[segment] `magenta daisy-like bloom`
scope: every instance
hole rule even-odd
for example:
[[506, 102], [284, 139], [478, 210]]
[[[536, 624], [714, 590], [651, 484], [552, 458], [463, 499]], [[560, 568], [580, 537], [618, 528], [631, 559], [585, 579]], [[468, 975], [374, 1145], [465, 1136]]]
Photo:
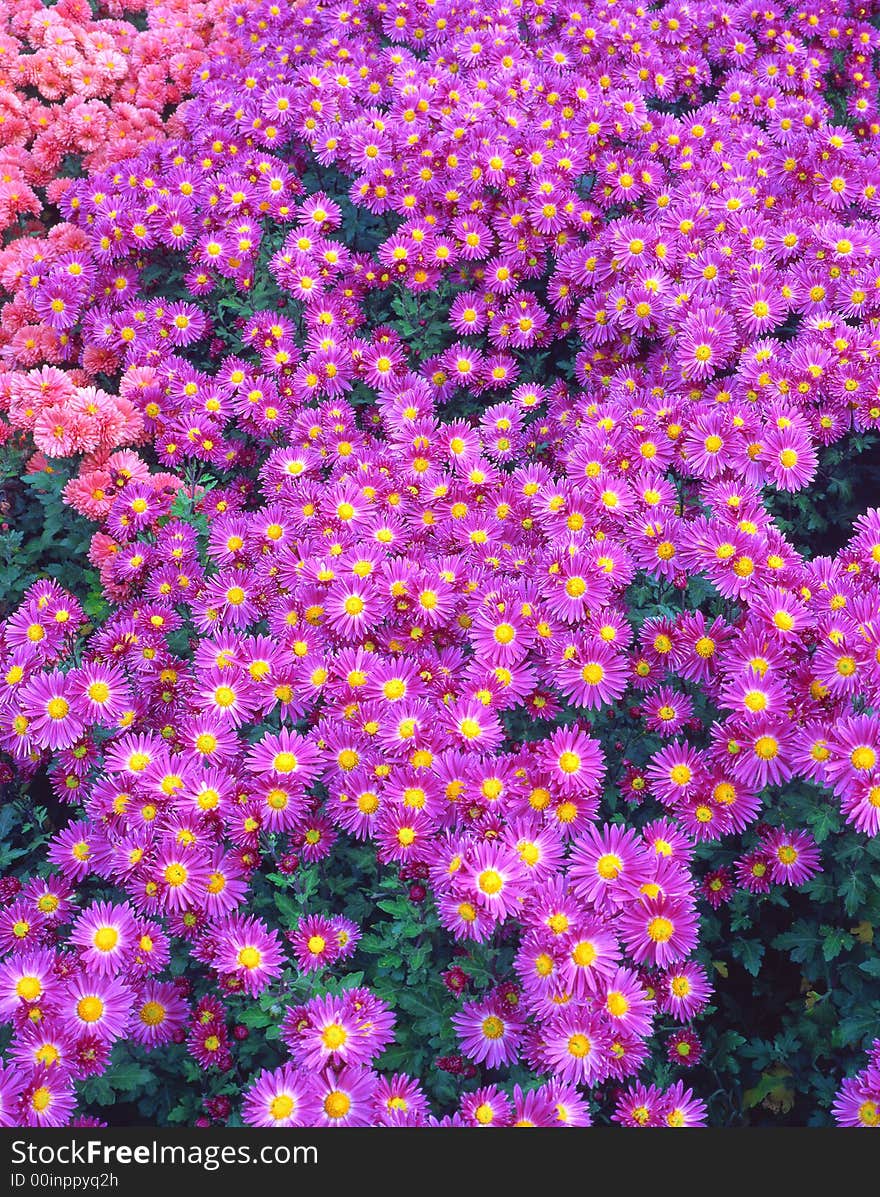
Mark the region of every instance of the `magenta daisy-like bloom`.
[[462, 1098], [460, 1110], [464, 1125], [475, 1127], [499, 1127], [510, 1126], [512, 1121], [512, 1104], [510, 1098], [497, 1085], [488, 1085], [480, 1088]]
[[696, 1035], [688, 1028], [684, 1028], [671, 1036], [667, 1043], [667, 1057], [672, 1063], [686, 1067], [694, 1067], [702, 1057], [702, 1046]]
[[111, 975], [120, 971], [129, 957], [136, 942], [136, 927], [134, 915], [127, 905], [115, 905], [105, 902], [98, 902], [80, 914], [74, 923], [70, 936], [70, 942], [81, 949], [81, 958], [86, 967], [94, 970], [100, 975]]
[[313, 743], [302, 736], [282, 728], [280, 732], [268, 735], [250, 748], [246, 762], [247, 768], [252, 772], [283, 781], [295, 781], [299, 785], [305, 787], [315, 780], [320, 770], [319, 754]]
[[560, 977], [563, 989], [582, 997], [595, 992], [615, 971], [619, 962], [620, 950], [616, 935], [597, 917], [577, 920], [564, 937], [560, 961]]
[[418, 1080], [404, 1073], [396, 1073], [390, 1076], [379, 1076], [373, 1099], [374, 1111], [377, 1122], [402, 1115], [421, 1121], [429, 1112], [428, 1101]]
[[735, 336], [732, 319], [725, 311], [717, 309], [711, 310], [694, 311], [686, 319], [677, 342], [677, 352], [683, 378], [689, 381], [706, 379], [724, 365], [735, 343]]
[[581, 1085], [593, 1085], [607, 1076], [611, 1039], [607, 1026], [598, 1014], [584, 1008], [561, 1010], [541, 1032], [542, 1052], [548, 1068], [562, 1080]]
[[605, 769], [604, 757], [599, 742], [580, 729], [579, 725], [575, 724], [570, 727], [556, 729], [548, 741], [541, 744], [538, 754], [538, 760], [549, 776], [554, 787], [563, 794], [574, 793], [595, 793], [599, 788]]
[[30, 902], [21, 898], [0, 910], [0, 952], [28, 952], [37, 947], [42, 940], [46, 920]]
[[515, 851], [501, 843], [482, 843], [477, 846], [460, 875], [460, 883], [480, 906], [485, 907], [498, 922], [519, 910], [527, 891], [528, 877], [525, 867]]
[[488, 753], [495, 752], [503, 742], [504, 730], [496, 713], [477, 699], [465, 699], [452, 703], [443, 713], [443, 722], [454, 742], [462, 745], [470, 751]]
[[689, 743], [668, 745], [652, 756], [651, 762], [646, 771], [646, 775], [652, 783], [652, 788], [659, 800], [667, 804], [690, 797], [702, 781], [705, 771], [703, 763], [697, 751]]
[[872, 775], [856, 781], [851, 789], [841, 801], [841, 808], [847, 820], [859, 831], [870, 836], [880, 835], [880, 770]]
[[807, 432], [802, 429], [791, 427], [784, 429], [772, 429], [763, 439], [760, 460], [766, 469], [771, 482], [780, 490], [795, 491], [807, 486], [814, 476], [818, 465], [818, 456]]
[[313, 1081], [313, 1090], [317, 1103], [317, 1114], [311, 1125], [333, 1127], [358, 1126], [370, 1126], [373, 1120], [374, 1097], [378, 1081], [376, 1074], [367, 1067], [348, 1066], [336, 1072], [330, 1068]]
[[625, 900], [621, 891], [622, 883], [637, 886], [650, 875], [650, 867], [646, 849], [637, 832], [610, 823], [600, 828], [590, 825], [573, 845], [569, 873], [576, 894], [584, 898], [599, 909], [616, 908]]
[[187, 1005], [173, 982], [148, 981], [139, 991], [134, 1001], [129, 1033], [133, 1039], [150, 1049], [170, 1042], [185, 1026], [188, 1013]]
[[26, 1083], [19, 1102], [21, 1125], [32, 1127], [62, 1127], [67, 1125], [75, 1107], [77, 1097], [72, 1076], [62, 1070], [40, 1067], [31, 1074]]
[[620, 933], [635, 963], [650, 963], [663, 967], [686, 958], [696, 946], [698, 937], [698, 920], [692, 905], [685, 900], [666, 897], [648, 898], [625, 909], [620, 916]]
[[253, 917], [230, 915], [212, 927], [211, 935], [216, 945], [216, 953], [212, 962], [214, 968], [222, 975], [235, 977], [249, 996], [257, 996], [272, 980], [281, 975], [284, 958], [277, 932], [269, 929], [259, 920]]
[[378, 857], [382, 862], [424, 860], [429, 848], [432, 835], [435, 830], [435, 820], [425, 811], [406, 807], [402, 805], [387, 805], [382, 808], [374, 835], [378, 850]]
[[657, 999], [660, 1009], [670, 1014], [679, 1021], [688, 1022], [700, 1012], [707, 1003], [712, 993], [712, 988], [701, 966], [693, 962], [688, 962], [668, 969], [657, 984]]
[[778, 884], [800, 885], [821, 871], [820, 854], [814, 838], [805, 830], [787, 831], [783, 826], [772, 830], [760, 840], [760, 849], [769, 860], [771, 882]]
[[856, 1128], [880, 1128], [880, 1067], [873, 1066], [853, 1077], [844, 1079], [831, 1108], [837, 1126]]
[[829, 755], [825, 763], [826, 775], [837, 796], [846, 797], [856, 781], [876, 774], [880, 769], [880, 719], [875, 715], [859, 715], [836, 719], [829, 730], [827, 740]]
[[559, 1125], [556, 1103], [551, 1098], [548, 1087], [544, 1086], [536, 1090], [525, 1092], [516, 1084], [512, 1092], [513, 1108], [512, 1127], [554, 1127]]
[[597, 994], [604, 1011], [606, 1022], [613, 1036], [631, 1036], [644, 1037], [650, 1034], [654, 1005], [643, 988], [638, 974], [628, 968], [617, 968], [602, 984]]
[[130, 705], [132, 697], [124, 672], [120, 666], [113, 664], [89, 663], [78, 669], [72, 670], [68, 676], [72, 696], [82, 713], [90, 719], [111, 726]]
[[71, 1073], [76, 1070], [76, 1057], [78, 1037], [60, 1018], [48, 1017], [35, 1022], [29, 1019], [12, 1041], [10, 1048], [11, 1059], [26, 1069], [41, 1067], [54, 1068]]
[[725, 867], [709, 872], [703, 879], [701, 886], [702, 895], [713, 909], [717, 909], [731, 898], [734, 891], [734, 887], [729, 871]]
[[304, 1025], [292, 1049], [295, 1059], [305, 1067], [314, 1071], [320, 1071], [328, 1065], [338, 1068], [347, 1064], [365, 1065], [369, 1062], [371, 1053], [361, 1034], [347, 1000], [333, 995], [313, 998], [303, 1009]]
[[298, 967], [304, 971], [316, 971], [331, 966], [339, 956], [339, 949], [333, 921], [322, 915], [310, 915], [301, 919], [294, 932], [289, 933], [288, 937]]
[[705, 1102], [695, 1096], [692, 1090], [686, 1087], [680, 1080], [663, 1093], [661, 1100], [661, 1125], [668, 1127], [701, 1127], [707, 1125], [707, 1108]]
[[570, 1127], [589, 1127], [592, 1121], [587, 1101], [575, 1085], [555, 1077], [543, 1089], [549, 1101], [553, 1103], [556, 1114], [555, 1126]]
[[330, 919], [336, 939], [338, 950], [338, 959], [342, 960], [350, 958], [354, 953], [361, 936], [360, 928], [351, 920], [340, 914]]
[[439, 919], [443, 927], [459, 940], [472, 940], [479, 943], [487, 941], [491, 936], [496, 924], [495, 916], [488, 908], [457, 893], [441, 895], [437, 903]]
[[760, 848], [745, 855], [734, 862], [734, 869], [737, 885], [753, 893], [768, 893], [771, 885], [771, 864], [769, 856]]
[[78, 711], [66, 674], [39, 674], [22, 685], [17, 695], [17, 703], [21, 711], [29, 720], [28, 732], [40, 747], [55, 751], [72, 746], [84, 732], [84, 722]]
[[19, 1069], [13, 1070], [0, 1062], [0, 1127], [12, 1127], [18, 1125], [19, 1101], [24, 1080], [23, 1075]]
[[496, 999], [491, 999], [466, 1003], [462, 1010], [452, 1016], [452, 1023], [457, 1033], [462, 1050], [468, 1058], [489, 1068], [494, 1068], [514, 1063], [518, 1057], [524, 1026], [522, 1018], [504, 1008]]
[[647, 1086], [640, 1083], [632, 1084], [617, 1100], [612, 1118], [613, 1121], [627, 1127], [655, 1127], [663, 1125], [664, 1100], [662, 1091], [653, 1085]]
[[200, 849], [176, 843], [166, 844], [156, 858], [151, 871], [156, 880], [166, 909], [170, 911], [182, 911], [201, 904], [204, 899], [210, 873], [208, 857]]
[[61, 1009], [71, 1028], [81, 1034], [94, 1035], [107, 1041], [112, 1041], [122, 1037], [128, 1026], [133, 999], [132, 989], [115, 978], [90, 975], [75, 978], [68, 984], [67, 991], [61, 1003]]
[[628, 670], [619, 650], [600, 639], [591, 638], [588, 644], [579, 649], [573, 659], [563, 658], [556, 667], [555, 679], [562, 693], [575, 705], [588, 709], [597, 709], [621, 697], [625, 692], [628, 680]]
[[263, 1069], [245, 1092], [242, 1107], [242, 1118], [246, 1125], [259, 1127], [315, 1126], [319, 1109], [314, 1084], [307, 1073], [288, 1063], [274, 1069]]
[[9, 1018], [21, 1011], [27, 1010], [30, 1006], [45, 1003], [51, 1004], [59, 989], [59, 981], [55, 971], [55, 952], [44, 950], [32, 952], [14, 954], [0, 964], [0, 1015]]
[[515, 850], [526, 870], [530, 882], [539, 882], [554, 874], [561, 865], [564, 855], [564, 846], [560, 834], [552, 827], [537, 827], [529, 818], [510, 822], [503, 833], [503, 842]]

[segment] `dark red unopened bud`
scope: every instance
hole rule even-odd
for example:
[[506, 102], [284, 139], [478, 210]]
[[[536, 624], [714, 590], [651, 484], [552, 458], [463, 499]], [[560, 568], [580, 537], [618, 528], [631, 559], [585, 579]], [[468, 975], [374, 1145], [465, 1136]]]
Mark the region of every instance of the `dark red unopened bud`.
[[236, 1024], [233, 1029], [233, 1037], [238, 1041], [246, 1041], [249, 1037], [250, 1032], [248, 1027], [242, 1024]]
[[458, 994], [462, 992], [467, 988], [468, 982], [468, 976], [460, 967], [454, 966], [440, 975], [444, 985], [452, 992]]
[[409, 897], [412, 902], [419, 903], [423, 902], [427, 895], [427, 891], [423, 884], [415, 883], [409, 887]]

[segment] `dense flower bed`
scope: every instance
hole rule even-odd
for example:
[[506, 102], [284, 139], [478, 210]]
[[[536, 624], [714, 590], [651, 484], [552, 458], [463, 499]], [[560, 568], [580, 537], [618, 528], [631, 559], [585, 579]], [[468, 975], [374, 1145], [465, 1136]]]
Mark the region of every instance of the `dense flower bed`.
[[[863, 514], [839, 554], [804, 558], [773, 516], [778, 496], [807, 494], [827, 446], [880, 428], [880, 177], [876, 23], [852, 3], [757, 11], [748, 4], [460, 7], [453, 3], [155, 6], [146, 26], [15, 1], [10, 19], [7, 107], [17, 131], [6, 168], [0, 404], [33, 477], [61, 477], [68, 506], [94, 528], [89, 555], [100, 585], [88, 596], [39, 579], [2, 626], [0, 744], [22, 779], [47, 775], [61, 816], [43, 831], [48, 866], [16, 865], [0, 883], [0, 1002], [10, 1037], [0, 1084], [0, 1121], [80, 1125], [121, 1093], [159, 1121], [230, 1120], [259, 1125], [697, 1125], [732, 1119], [679, 1070], [698, 1067], [724, 1005], [720, 910], [734, 936], [799, 890], [859, 924], [853, 933], [822, 925], [810, 945], [793, 920], [777, 929], [821, 1008], [820, 966], [847, 951], [848, 1018], [833, 1076], [815, 1082], [813, 1118], [880, 1125], [873, 931], [880, 909], [868, 862], [880, 860], [880, 510]], [[740, 1106], [783, 1109], [797, 1043], [748, 1048], [762, 1073]], [[154, 1060], [183, 1061], [189, 1090], [143, 1096]], [[746, 1039], [728, 1030], [712, 1039], [711, 1086]], [[751, 940], [732, 954], [756, 977], [766, 947]], [[34, 86], [61, 111], [42, 133]]]

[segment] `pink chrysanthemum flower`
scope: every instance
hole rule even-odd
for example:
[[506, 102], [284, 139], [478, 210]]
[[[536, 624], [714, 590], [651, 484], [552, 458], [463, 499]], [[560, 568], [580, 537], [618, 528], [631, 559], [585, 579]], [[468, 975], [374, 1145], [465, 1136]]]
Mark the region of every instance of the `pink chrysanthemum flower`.
[[285, 1064], [275, 1069], [263, 1069], [245, 1091], [242, 1108], [242, 1118], [246, 1125], [260, 1127], [298, 1127], [315, 1125], [318, 1114], [318, 1105], [313, 1083], [308, 1073], [296, 1068], [290, 1064]]
[[543, 1054], [548, 1068], [560, 1079], [581, 1085], [594, 1085], [607, 1074], [611, 1039], [607, 1026], [600, 1016], [584, 1008], [561, 1010], [541, 1033]]
[[39, 1005], [47, 1003], [51, 1006], [59, 991], [59, 981], [55, 971], [55, 954], [51, 951], [43, 950], [30, 953], [15, 953], [0, 964], [0, 1015], [11, 1017], [20, 1011], [27, 1010], [32, 1004]]
[[491, 999], [466, 1003], [462, 1010], [452, 1016], [452, 1023], [458, 1036], [462, 1051], [469, 1059], [492, 1068], [513, 1064], [518, 1057], [523, 1031], [523, 1021], [515, 1012], [505, 1009], [497, 1000]]
[[348, 1066], [337, 1072], [329, 1069], [313, 1082], [313, 1091], [318, 1107], [317, 1114], [312, 1125], [333, 1127], [356, 1126], [369, 1126], [373, 1119], [373, 1105], [377, 1082], [377, 1075], [366, 1067]]
[[121, 971], [134, 947], [136, 930], [134, 914], [127, 906], [98, 902], [80, 914], [74, 923], [70, 937], [70, 942], [81, 949], [81, 958], [86, 967], [94, 970], [100, 975], [111, 975]]
[[802, 829], [791, 832], [780, 826], [763, 836], [760, 842], [760, 849], [770, 861], [770, 881], [776, 884], [800, 885], [821, 871], [819, 850], [812, 836]]
[[459, 876], [459, 884], [481, 906], [488, 910], [494, 919], [500, 920], [517, 912], [527, 892], [528, 876], [525, 868], [517, 853], [500, 843], [483, 843], [478, 845]]
[[620, 933], [634, 961], [638, 963], [648, 962], [663, 967], [686, 958], [696, 946], [698, 920], [693, 908], [688, 901], [678, 898], [659, 897], [646, 899], [625, 909], [620, 916]]
[[140, 989], [134, 1002], [129, 1031], [133, 1039], [150, 1049], [171, 1042], [177, 1033], [184, 1029], [188, 1011], [187, 1006], [173, 982], [150, 981]]
[[29, 1078], [20, 1097], [19, 1105], [21, 1125], [33, 1127], [62, 1127], [67, 1125], [76, 1105], [76, 1094], [72, 1076], [62, 1070], [39, 1067]]
[[688, 1027], [674, 1033], [667, 1042], [667, 1058], [674, 1064], [685, 1067], [693, 1067], [700, 1061], [702, 1054], [702, 1047], [698, 1038]]
[[116, 978], [85, 975], [76, 978], [69, 983], [66, 994], [61, 1003], [61, 1009], [71, 1028], [82, 1034], [94, 1035], [111, 1042], [123, 1036], [128, 1026], [133, 1000], [133, 994], [129, 987]]
[[704, 970], [696, 963], [688, 962], [669, 969], [664, 973], [657, 987], [657, 999], [659, 1007], [680, 1021], [687, 1022], [700, 1012], [707, 1003], [712, 993], [712, 988], [708, 981]]
[[649, 870], [646, 851], [637, 833], [613, 824], [606, 824], [601, 829], [594, 826], [587, 827], [573, 845], [569, 873], [575, 892], [599, 909], [615, 908], [622, 904], [621, 886], [625, 881], [635, 886], [648, 877]]
[[29, 732], [40, 746], [56, 751], [73, 745], [81, 735], [85, 726], [82, 716], [78, 713], [66, 674], [42, 674], [23, 684], [18, 694], [18, 703], [21, 711], [29, 720]]
[[663, 1093], [661, 1111], [662, 1125], [669, 1127], [699, 1127], [707, 1125], [707, 1108], [705, 1102], [695, 1096], [692, 1090], [685, 1087], [684, 1083], [679, 1081]]
[[511, 1125], [512, 1117], [512, 1104], [509, 1097], [495, 1085], [490, 1085], [479, 1088], [463, 1097], [460, 1108], [462, 1118], [465, 1125], [473, 1127], [502, 1127]]
[[844, 1079], [833, 1104], [832, 1112], [837, 1126], [859, 1128], [880, 1128], [880, 1067], [873, 1066], [855, 1076]]
[[248, 916], [229, 915], [211, 928], [211, 936], [216, 945], [216, 952], [213, 958], [213, 966], [220, 974], [235, 977], [241, 984], [248, 995], [255, 996], [265, 988], [272, 980], [281, 975], [284, 958], [277, 932], [269, 929], [258, 919]]
[[293, 932], [289, 933], [288, 938], [298, 967], [305, 971], [316, 971], [332, 965], [339, 956], [339, 949], [334, 923], [329, 918], [319, 915], [310, 915], [302, 918]]
[[586, 734], [576, 724], [570, 727], [556, 729], [549, 739], [542, 744], [539, 753], [539, 760], [547, 772], [554, 787], [562, 794], [577, 792], [593, 793], [597, 790], [604, 774], [604, 756], [598, 741]]

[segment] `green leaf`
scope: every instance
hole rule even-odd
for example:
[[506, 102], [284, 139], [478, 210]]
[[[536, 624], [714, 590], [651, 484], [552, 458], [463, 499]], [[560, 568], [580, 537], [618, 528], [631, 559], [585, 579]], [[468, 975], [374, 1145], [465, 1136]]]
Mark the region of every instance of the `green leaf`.
[[754, 939], [737, 939], [731, 946], [732, 955], [741, 962], [743, 966], [750, 975], [758, 976], [765, 950], [764, 944]]

